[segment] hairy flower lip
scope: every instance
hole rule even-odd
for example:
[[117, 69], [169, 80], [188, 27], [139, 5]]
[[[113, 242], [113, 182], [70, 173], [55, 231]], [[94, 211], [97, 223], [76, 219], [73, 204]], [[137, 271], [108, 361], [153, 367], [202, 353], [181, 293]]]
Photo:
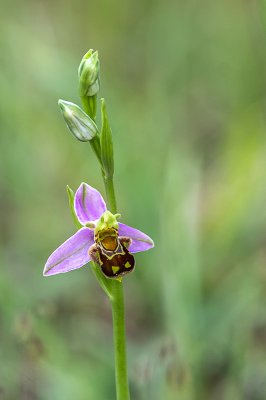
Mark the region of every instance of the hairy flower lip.
[[[105, 201], [99, 192], [95, 189], [87, 184], [82, 182], [75, 194], [74, 201], [74, 209], [78, 219], [83, 227], [68, 239], [51, 254], [46, 263], [44, 268], [43, 275], [48, 276], [68, 272], [72, 270], [80, 268], [89, 262], [91, 258], [88, 252], [89, 248], [94, 244], [94, 230], [101, 217], [107, 210]], [[118, 235], [121, 237], [127, 237], [131, 239], [131, 243], [128, 250], [132, 253], [142, 252], [150, 249], [154, 246], [154, 242], [149, 236], [137, 229], [129, 226], [122, 223], [118, 222]]]

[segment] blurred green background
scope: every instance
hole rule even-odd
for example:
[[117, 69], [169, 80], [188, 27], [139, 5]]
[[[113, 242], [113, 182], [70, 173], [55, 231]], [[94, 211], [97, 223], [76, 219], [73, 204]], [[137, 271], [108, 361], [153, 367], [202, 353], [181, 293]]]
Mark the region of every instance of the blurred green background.
[[180, 1], [81, 1], [7, 1], [1, 1], [0, 139], [0, 210], [1, 214], [0, 277], [0, 400], [111, 400], [115, 398], [111, 313], [109, 304], [88, 266], [70, 273], [46, 278], [41, 277], [44, 263], [52, 251], [75, 231], [69, 211], [65, 188], [68, 183], [75, 191], [82, 180], [104, 192], [97, 162], [88, 144], [77, 142], [68, 132], [57, 106], [58, 97], [78, 103], [77, 69], [82, 56], [90, 48], [99, 49], [101, 64], [101, 96], [105, 97], [113, 131], [115, 148], [115, 181], [118, 204], [124, 222], [148, 233], [156, 243], [154, 250], [136, 256], [137, 267], [134, 273], [124, 279], [126, 296], [129, 374], [132, 400], [266, 400], [266, 135], [265, 131], [266, 71], [266, 0]]

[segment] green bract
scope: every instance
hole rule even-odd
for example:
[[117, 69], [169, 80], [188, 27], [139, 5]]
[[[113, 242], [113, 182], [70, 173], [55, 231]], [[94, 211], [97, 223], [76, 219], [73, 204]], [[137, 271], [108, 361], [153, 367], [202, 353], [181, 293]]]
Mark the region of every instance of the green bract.
[[104, 170], [106, 178], [112, 178], [114, 173], [114, 166], [113, 149], [112, 132], [109, 123], [106, 111], [106, 108], [104, 99], [101, 99], [102, 103], [102, 110], [101, 108], [102, 116], [102, 126], [100, 138], [101, 150], [101, 157]]
[[62, 100], [59, 100], [58, 103], [65, 121], [71, 133], [79, 140], [84, 142], [89, 141], [95, 137], [98, 131], [97, 127], [93, 120], [78, 106], [74, 103]]

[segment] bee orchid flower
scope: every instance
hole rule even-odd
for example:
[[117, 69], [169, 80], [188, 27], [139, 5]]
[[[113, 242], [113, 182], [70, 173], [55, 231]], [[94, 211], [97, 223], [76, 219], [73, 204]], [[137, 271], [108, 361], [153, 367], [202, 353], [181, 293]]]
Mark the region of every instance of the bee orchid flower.
[[118, 214], [113, 214], [107, 210], [106, 204], [102, 196], [97, 190], [83, 182], [79, 187], [75, 194], [74, 201], [74, 210], [78, 220], [82, 226], [75, 234], [68, 239], [51, 254], [45, 265], [43, 274], [46, 276], [68, 272], [72, 270], [80, 268], [92, 260], [97, 263], [106, 277], [110, 278], [119, 279], [124, 275], [132, 271], [135, 265], [135, 261], [132, 254], [148, 250], [154, 246], [153, 240], [144, 233], [139, 230], [119, 222], [116, 220], [121, 216]]

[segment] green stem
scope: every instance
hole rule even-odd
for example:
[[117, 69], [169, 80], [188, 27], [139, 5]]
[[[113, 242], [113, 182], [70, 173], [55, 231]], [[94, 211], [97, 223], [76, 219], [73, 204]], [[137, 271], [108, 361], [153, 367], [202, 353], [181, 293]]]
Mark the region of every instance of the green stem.
[[122, 282], [116, 281], [113, 282], [112, 298], [111, 303], [112, 307], [113, 327], [114, 342], [115, 362], [116, 388], [117, 396], [117, 400], [130, 400], [127, 372], [126, 351], [125, 319], [124, 310], [124, 302], [123, 289]]
[[86, 113], [87, 113], [94, 121], [96, 117], [97, 105], [97, 95], [93, 95], [95, 96], [81, 96], [81, 99], [82, 105]]
[[100, 143], [100, 139], [98, 133], [94, 138], [90, 140], [90, 143], [93, 150], [102, 168], [101, 150]]
[[[81, 100], [84, 111], [91, 117], [95, 123], [96, 113], [97, 99], [97, 95], [91, 97], [85, 96], [81, 96]], [[90, 144], [102, 168], [101, 150], [100, 141], [100, 139], [98, 133], [91, 141], [90, 139]]]

